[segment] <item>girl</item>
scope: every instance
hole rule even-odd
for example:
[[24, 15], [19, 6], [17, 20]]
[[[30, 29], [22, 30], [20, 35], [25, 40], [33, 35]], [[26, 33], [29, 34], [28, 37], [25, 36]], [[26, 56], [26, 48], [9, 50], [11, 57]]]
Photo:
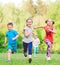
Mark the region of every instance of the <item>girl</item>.
[[33, 39], [32, 34], [33, 34], [33, 30], [32, 26], [33, 22], [31, 18], [28, 18], [26, 21], [26, 27], [24, 29], [24, 34], [23, 43], [24, 55], [26, 58], [27, 56], [27, 50], [28, 52], [28, 56], [29, 60], [28, 60], [30, 64], [32, 60], [31, 55], [32, 57], [32, 43]]
[[44, 26], [39, 26], [35, 28], [43, 28], [45, 30], [46, 34], [44, 38], [44, 42], [46, 43], [47, 47], [47, 52], [46, 56], [47, 60], [51, 60], [50, 56], [51, 58], [51, 53], [53, 42], [53, 34], [56, 33], [55, 30], [54, 26], [53, 28], [54, 21], [52, 19], [48, 19], [44, 22], [48, 25]]
[[40, 43], [40, 41], [37, 34], [34, 34], [33, 43], [34, 53], [34, 57], [36, 57], [36, 55], [38, 52], [38, 46]]

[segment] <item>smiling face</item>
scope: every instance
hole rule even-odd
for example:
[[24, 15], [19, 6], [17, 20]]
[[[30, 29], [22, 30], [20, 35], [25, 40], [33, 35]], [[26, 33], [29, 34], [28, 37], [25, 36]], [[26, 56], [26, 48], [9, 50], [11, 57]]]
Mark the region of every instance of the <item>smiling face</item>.
[[13, 26], [11, 25], [9, 25], [7, 26], [9, 31], [13, 29]]
[[27, 20], [26, 23], [27, 26], [30, 27], [31, 27], [32, 23], [33, 24], [32, 20]]
[[36, 34], [34, 34], [34, 39], [37, 39], [38, 37], [38, 35]]
[[54, 24], [53, 23], [52, 19], [48, 19], [46, 23], [48, 23], [46, 24], [50, 26]]

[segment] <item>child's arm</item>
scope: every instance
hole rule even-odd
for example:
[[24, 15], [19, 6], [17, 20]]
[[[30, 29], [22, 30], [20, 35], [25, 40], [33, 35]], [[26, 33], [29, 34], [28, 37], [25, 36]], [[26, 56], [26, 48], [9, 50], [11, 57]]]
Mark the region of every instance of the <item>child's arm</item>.
[[36, 26], [38, 27], [34, 27], [34, 29], [40, 28], [44, 28], [44, 26]]
[[6, 45], [7, 40], [6, 36], [5, 38], [4, 45]]
[[50, 32], [55, 33], [56, 33], [56, 31], [54, 27], [53, 30], [49, 29]]
[[12, 40], [16, 40], [19, 36], [17, 33], [16, 37], [12, 38]]
[[24, 34], [27, 38], [33, 31], [28, 32], [27, 30], [24, 30]]

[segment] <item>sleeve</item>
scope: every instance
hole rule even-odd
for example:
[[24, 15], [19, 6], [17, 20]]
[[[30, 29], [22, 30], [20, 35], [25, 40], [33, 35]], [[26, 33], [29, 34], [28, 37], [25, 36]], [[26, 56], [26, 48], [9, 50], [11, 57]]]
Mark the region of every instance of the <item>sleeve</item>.
[[51, 32], [49, 30], [50, 28], [46, 26], [44, 28], [46, 32]]
[[15, 36], [18, 35], [18, 32], [16, 31], [14, 31]]
[[27, 30], [27, 27], [25, 27], [24, 30]]
[[23, 31], [28, 31], [28, 28], [26, 26]]

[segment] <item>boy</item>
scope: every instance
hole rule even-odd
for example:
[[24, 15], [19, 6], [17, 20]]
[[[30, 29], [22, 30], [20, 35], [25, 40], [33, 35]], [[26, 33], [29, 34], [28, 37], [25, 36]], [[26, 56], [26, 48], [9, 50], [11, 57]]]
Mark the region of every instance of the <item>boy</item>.
[[33, 43], [34, 53], [34, 57], [36, 57], [36, 55], [38, 52], [38, 46], [40, 43], [40, 41], [37, 34], [34, 34]]
[[13, 30], [13, 23], [9, 23], [7, 24], [8, 30], [6, 33], [5, 41], [5, 45], [8, 39], [8, 63], [10, 60], [11, 51], [15, 53], [17, 52], [17, 41], [18, 35], [17, 31]]
[[30, 64], [32, 60], [32, 56], [31, 58], [32, 54], [32, 43], [33, 39], [32, 34], [33, 34], [33, 30], [32, 26], [33, 22], [31, 18], [28, 18], [26, 21], [26, 27], [24, 29], [24, 34], [23, 43], [24, 55], [26, 58], [27, 56], [27, 50], [28, 52], [28, 56], [29, 60], [28, 60]]
[[51, 60], [51, 53], [53, 42], [53, 34], [56, 33], [55, 30], [54, 26], [53, 28], [54, 21], [52, 19], [48, 19], [44, 22], [48, 25], [44, 26], [39, 26], [35, 28], [43, 28], [45, 30], [46, 34], [44, 38], [44, 42], [46, 43], [47, 47], [47, 52], [46, 56], [47, 60]]

